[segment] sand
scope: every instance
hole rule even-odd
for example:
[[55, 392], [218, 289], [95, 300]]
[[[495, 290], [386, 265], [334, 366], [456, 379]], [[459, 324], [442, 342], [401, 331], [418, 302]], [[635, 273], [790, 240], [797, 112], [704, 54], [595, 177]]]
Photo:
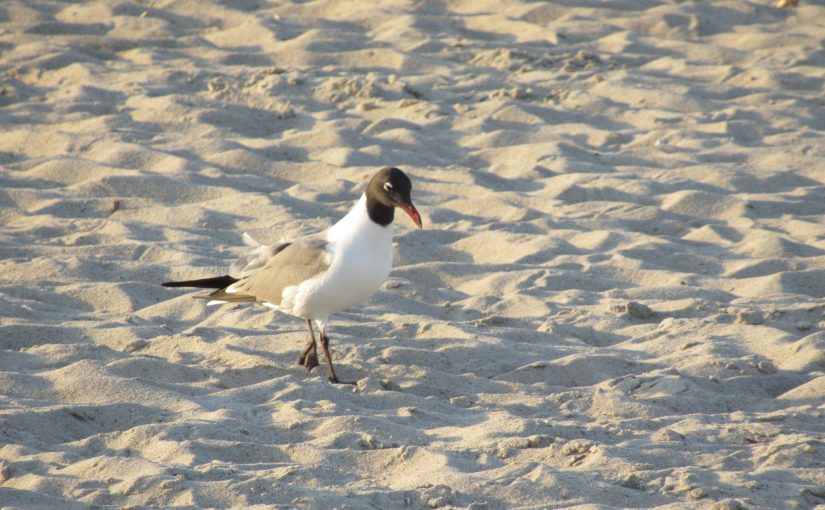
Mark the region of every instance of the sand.
[[[825, 4], [804, 0], [796, 8], [774, 9], [767, 2], [527, 1], [400, 2], [141, 0], [86, 1], [6, 0], [0, 11], [0, 508], [134, 508], [710, 508], [825, 508], [825, 182]], [[322, 369], [309, 374], [294, 364], [305, 338], [303, 321], [246, 305], [215, 307], [159, 285], [162, 281], [219, 274], [242, 252], [242, 232], [267, 242], [323, 229], [346, 212], [377, 167], [397, 165], [411, 175], [425, 230], [399, 215], [393, 274], [371, 302], [333, 318], [330, 335], [340, 377], [359, 381], [356, 387], [329, 385]]]

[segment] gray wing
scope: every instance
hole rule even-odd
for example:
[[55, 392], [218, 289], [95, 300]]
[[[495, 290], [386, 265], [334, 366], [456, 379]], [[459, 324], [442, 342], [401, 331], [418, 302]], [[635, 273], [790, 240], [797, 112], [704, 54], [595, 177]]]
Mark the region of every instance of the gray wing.
[[229, 275], [239, 279], [244, 275], [264, 266], [270, 258], [286, 247], [291, 242], [285, 241], [271, 245], [263, 245], [257, 241], [245, 232], [242, 237], [244, 244], [253, 248], [242, 256], [230, 266]]
[[[210, 299], [232, 301], [261, 301], [279, 305], [284, 288], [296, 285], [321, 273], [329, 267], [327, 254], [325, 248], [329, 242], [317, 236], [311, 236], [292, 241], [270, 246], [259, 246], [253, 252], [255, 256], [246, 261], [239, 274], [235, 275], [240, 280], [227, 288], [210, 295]], [[261, 248], [268, 250], [267, 257], [263, 257], [265, 252]]]

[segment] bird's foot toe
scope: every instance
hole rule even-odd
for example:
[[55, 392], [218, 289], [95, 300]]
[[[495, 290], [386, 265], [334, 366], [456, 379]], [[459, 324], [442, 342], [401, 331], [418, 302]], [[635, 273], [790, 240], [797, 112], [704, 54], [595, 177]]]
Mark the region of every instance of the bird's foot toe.
[[337, 378], [338, 377], [332, 376], [334, 377], [328, 377], [328, 381], [333, 384], [337, 384], [350, 385], [355, 386], [357, 383], [354, 381], [342, 381]]
[[300, 356], [297, 362], [299, 365], [304, 366], [307, 370], [307, 372], [311, 372], [311, 370], [319, 365], [319, 361], [316, 352], [310, 352]]

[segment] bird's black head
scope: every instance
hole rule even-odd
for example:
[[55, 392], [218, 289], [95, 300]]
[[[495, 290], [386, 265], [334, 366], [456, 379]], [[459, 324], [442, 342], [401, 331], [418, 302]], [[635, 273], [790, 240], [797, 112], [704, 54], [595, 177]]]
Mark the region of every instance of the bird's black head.
[[422, 227], [420, 215], [412, 203], [411, 196], [412, 185], [410, 180], [404, 172], [397, 168], [389, 167], [380, 170], [371, 180], [366, 190], [368, 211], [372, 220], [384, 226], [388, 225], [394, 220], [394, 208], [399, 207], [407, 213], [418, 227]]

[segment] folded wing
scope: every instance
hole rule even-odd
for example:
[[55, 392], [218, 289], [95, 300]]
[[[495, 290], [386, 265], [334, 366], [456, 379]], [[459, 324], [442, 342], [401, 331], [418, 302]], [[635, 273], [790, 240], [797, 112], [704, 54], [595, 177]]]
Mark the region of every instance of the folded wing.
[[243, 262], [242, 269], [233, 275], [237, 281], [204, 297], [214, 301], [239, 302], [267, 302], [279, 306], [284, 288], [298, 285], [322, 273], [329, 267], [329, 256], [326, 250], [328, 243], [319, 237], [308, 237], [271, 246], [257, 246], [244, 258], [233, 264], [233, 270]]

